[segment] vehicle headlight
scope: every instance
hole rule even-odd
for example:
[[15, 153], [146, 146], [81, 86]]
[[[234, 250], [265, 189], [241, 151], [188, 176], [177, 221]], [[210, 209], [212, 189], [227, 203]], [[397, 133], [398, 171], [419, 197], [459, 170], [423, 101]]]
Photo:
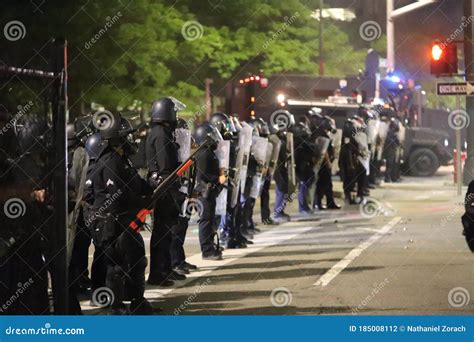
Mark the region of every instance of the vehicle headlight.
[[444, 141], [444, 146], [447, 147], [449, 146], [449, 141], [450, 140], [446, 139]]

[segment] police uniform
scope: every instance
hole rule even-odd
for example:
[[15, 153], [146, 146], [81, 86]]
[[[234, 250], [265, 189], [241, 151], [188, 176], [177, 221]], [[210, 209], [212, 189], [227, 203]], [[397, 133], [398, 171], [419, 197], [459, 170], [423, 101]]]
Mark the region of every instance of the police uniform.
[[295, 141], [295, 169], [298, 182], [298, 207], [300, 213], [310, 213], [311, 209], [308, 202], [309, 189], [314, 180], [314, 145], [310, 141], [310, 135], [309, 128], [300, 122], [292, 128]]
[[284, 212], [287, 202], [288, 191], [289, 185], [289, 180], [287, 164], [288, 158], [288, 152], [286, 148], [286, 137], [285, 132], [278, 132], [278, 136], [281, 141], [281, 148], [279, 152], [278, 159], [274, 174], [274, 179], [276, 184], [275, 193], [274, 217], [277, 221], [282, 219], [287, 220], [289, 219], [289, 215]]
[[[199, 238], [201, 249], [203, 259], [216, 260], [222, 259], [222, 254], [220, 248], [215, 244], [216, 230], [216, 220], [215, 216], [216, 200], [221, 190], [219, 179], [220, 174], [219, 161], [215, 153], [217, 146], [217, 142], [202, 151], [198, 157], [196, 165], [197, 172], [196, 177], [197, 184], [195, 190], [198, 195], [198, 204], [200, 212], [200, 216], [198, 221], [199, 231]], [[207, 134], [211, 132], [212, 128], [209, 124], [204, 124], [196, 130], [195, 140], [197, 144], [202, 144], [206, 138]]]
[[[321, 165], [318, 171], [318, 176], [316, 184], [314, 206], [321, 210], [322, 209], [340, 209], [339, 205], [335, 203], [333, 191], [332, 174], [332, 163], [335, 158], [335, 154], [330, 133], [335, 133], [336, 129], [331, 118], [324, 116], [318, 130], [318, 135], [326, 138], [330, 140], [326, 153], [323, 157]], [[323, 197], [326, 197], [326, 207], [322, 203]]]
[[[181, 207], [185, 195], [179, 191], [180, 186], [179, 179], [162, 194], [155, 203], [154, 216], [154, 225], [150, 245], [150, 272], [148, 283], [152, 285], [171, 286], [174, 280], [182, 280], [186, 277], [172, 271], [171, 257], [172, 229], [177, 225]], [[174, 132], [177, 120], [175, 104], [171, 98], [164, 98], [154, 102], [152, 109], [152, 118], [151, 129], [147, 137], [146, 146], [146, 151], [149, 181], [156, 186], [162, 180], [169, 176], [179, 166], [178, 153], [178, 147], [174, 139]]]
[[[117, 137], [111, 137], [105, 129], [102, 133], [102, 137], [108, 144], [101, 153], [96, 163], [92, 182], [94, 189], [94, 199], [93, 210], [97, 217], [93, 238], [105, 255], [105, 261], [107, 268], [106, 284], [113, 292], [112, 313], [117, 314], [127, 313], [123, 303], [124, 299], [131, 300], [130, 311], [137, 314], [151, 313], [152, 309], [148, 301], [144, 298], [145, 284], [145, 270], [147, 263], [143, 238], [138, 230], [130, 223], [135, 221], [137, 214], [149, 203], [149, 198], [143, 197], [152, 193], [148, 185], [138, 174], [131, 164], [123, 150], [123, 146], [114, 141]], [[116, 128], [112, 126], [111, 131]], [[117, 122], [121, 118], [116, 118]], [[109, 134], [114, 135], [114, 131]]]

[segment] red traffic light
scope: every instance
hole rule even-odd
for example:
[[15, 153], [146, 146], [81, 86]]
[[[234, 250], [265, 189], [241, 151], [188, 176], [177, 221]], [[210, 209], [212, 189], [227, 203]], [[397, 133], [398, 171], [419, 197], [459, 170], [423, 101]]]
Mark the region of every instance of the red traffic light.
[[431, 49], [431, 62], [430, 64], [431, 74], [438, 76], [443, 75], [452, 75], [458, 73], [457, 66], [457, 48], [456, 44], [452, 43], [442, 43], [437, 41], [432, 44]]
[[431, 54], [432, 52], [432, 59], [436, 61], [440, 60], [441, 56], [442, 58], [443, 51], [440, 45], [441, 44], [434, 44], [432, 47]]

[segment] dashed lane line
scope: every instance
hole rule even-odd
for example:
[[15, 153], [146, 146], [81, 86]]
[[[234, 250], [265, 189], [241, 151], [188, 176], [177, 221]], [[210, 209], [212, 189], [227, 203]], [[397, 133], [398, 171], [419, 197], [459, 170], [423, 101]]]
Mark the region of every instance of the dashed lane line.
[[312, 285], [322, 288], [326, 287], [331, 281], [368, 248], [391, 230], [401, 219], [401, 217], [395, 217], [388, 223], [379, 230], [367, 240], [363, 242], [357, 247], [352, 250], [342, 259], [323, 275], [319, 278], [317, 282]]

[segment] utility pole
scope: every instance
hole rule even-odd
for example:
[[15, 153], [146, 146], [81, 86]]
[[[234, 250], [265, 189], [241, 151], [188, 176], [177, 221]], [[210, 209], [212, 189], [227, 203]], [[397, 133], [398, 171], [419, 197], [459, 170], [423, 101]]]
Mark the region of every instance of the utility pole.
[[387, 0], [386, 12], [387, 16], [386, 21], [387, 46], [387, 70], [390, 72], [395, 69], [395, 40], [394, 21], [392, 17], [392, 13], [394, 8], [394, 4], [393, 0]]
[[404, 6], [400, 8], [394, 9], [394, 0], [387, 0], [386, 4], [387, 10], [386, 28], [387, 34], [387, 69], [392, 72], [395, 68], [395, 32], [394, 21], [396, 18], [413, 11], [434, 3], [438, 0], [418, 0], [417, 2]]
[[320, 0], [319, 3], [319, 76], [322, 77], [324, 76], [324, 65], [323, 44], [323, 28], [324, 30], [323, 23], [323, 9], [324, 3], [323, 5], [323, 0]]
[[[470, 120], [470, 124], [466, 128], [467, 150], [467, 158], [465, 163], [463, 180], [465, 185], [468, 185], [473, 178], [474, 172], [474, 97], [470, 96], [466, 96], [466, 111]], [[474, 39], [474, 26], [471, 20], [466, 20], [467, 26], [464, 30], [464, 59], [465, 65], [466, 81], [470, 83], [474, 82], [474, 68], [473, 64], [474, 50], [473, 37]], [[464, 14], [465, 18], [470, 18], [473, 14], [474, 4], [474, 0], [464, 0]]]

